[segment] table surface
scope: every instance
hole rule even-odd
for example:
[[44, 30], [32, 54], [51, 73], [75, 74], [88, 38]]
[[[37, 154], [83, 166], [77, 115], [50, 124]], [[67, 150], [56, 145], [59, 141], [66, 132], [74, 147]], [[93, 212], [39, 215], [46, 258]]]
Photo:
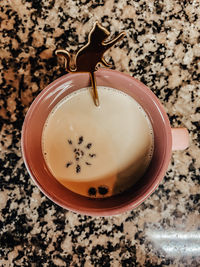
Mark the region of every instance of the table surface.
[[[11, 1], [3, 0], [0, 7], [1, 81], [0, 116], [0, 256], [1, 266], [166, 266], [200, 266], [200, 133], [200, 60], [200, 1], [181, 1], [169, 0], [159, 1], [109, 0], [105, 1], [55, 0], [37, 1], [15, 0]], [[164, 178], [157, 190], [136, 209], [120, 215], [109, 217], [92, 217], [75, 214], [56, 205], [41, 193], [30, 178], [23, 163], [20, 146], [21, 130], [25, 114], [33, 100], [44, 87], [65, 73], [62, 63], [54, 54], [56, 48], [67, 48], [71, 51], [75, 51], [86, 43], [86, 37], [96, 19], [114, 35], [122, 30], [126, 31], [126, 38], [117, 46], [107, 53], [107, 58], [115, 69], [131, 75], [140, 80], [154, 92], [164, 106], [173, 127], [187, 127], [190, 135], [190, 147], [184, 151], [173, 152], [170, 165]]]

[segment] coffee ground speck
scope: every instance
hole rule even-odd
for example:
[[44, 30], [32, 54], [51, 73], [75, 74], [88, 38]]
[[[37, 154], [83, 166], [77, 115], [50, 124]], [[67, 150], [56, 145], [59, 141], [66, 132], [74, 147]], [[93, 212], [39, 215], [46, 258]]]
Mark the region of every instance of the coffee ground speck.
[[72, 140], [70, 139], [68, 139], [68, 142], [71, 146], [72, 144]]
[[67, 168], [73, 164], [72, 162], [68, 162], [66, 165]]
[[88, 194], [91, 196], [96, 196], [96, 194], [97, 190], [93, 187], [90, 187], [88, 191]]
[[99, 186], [98, 189], [99, 194], [102, 195], [106, 195], [108, 192], [109, 191], [107, 187], [105, 186]]
[[96, 154], [89, 154], [89, 155], [91, 158], [96, 157]]
[[84, 140], [83, 137], [84, 136], [80, 136], [78, 141], [78, 145], [82, 144], [83, 140]]
[[90, 149], [92, 145], [92, 143], [88, 143], [86, 147], [88, 149]]
[[80, 165], [78, 164], [76, 167], [76, 173], [80, 173], [81, 169]]

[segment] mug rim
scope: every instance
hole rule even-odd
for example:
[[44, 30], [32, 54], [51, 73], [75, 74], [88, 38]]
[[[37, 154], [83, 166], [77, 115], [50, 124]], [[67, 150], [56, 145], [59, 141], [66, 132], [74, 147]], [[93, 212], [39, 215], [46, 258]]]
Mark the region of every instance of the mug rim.
[[32, 103], [27, 112], [23, 125], [22, 129], [21, 146], [23, 159], [27, 170], [29, 174], [35, 183], [38, 187], [43, 193], [45, 195], [55, 203], [64, 208], [82, 214], [86, 215], [101, 216], [108, 216], [120, 214], [124, 212], [132, 209], [138, 206], [147, 198], [152, 194], [162, 180], [166, 171], [171, 157], [172, 143], [171, 129], [168, 117], [162, 105], [159, 100], [150, 89], [141, 82], [133, 77], [127, 74], [114, 70], [100, 68], [96, 73], [96, 80], [99, 77], [105, 77], [110, 75], [114, 75], [120, 76], [125, 79], [131, 79], [136, 84], [143, 89], [146, 93], [153, 101], [156, 104], [161, 116], [164, 121], [166, 135], [167, 141], [166, 139], [167, 146], [166, 144], [165, 156], [160, 169], [158, 170], [159, 174], [155, 180], [146, 190], [146, 191], [135, 200], [134, 201], [130, 201], [122, 205], [115, 208], [107, 208], [103, 210], [99, 210], [85, 207], [81, 208], [77, 206], [70, 205], [70, 203], [66, 206], [59, 197], [52, 192], [50, 192], [43, 187], [38, 178], [34, 174], [27, 159], [27, 149], [24, 141], [25, 137], [28, 132], [28, 123], [33, 113], [35, 108], [42, 100], [48, 93], [53, 88], [57, 88], [61, 84], [68, 80], [73, 76], [73, 78], [78, 77], [81, 75], [88, 75], [84, 73], [67, 74], [62, 76], [51, 83], [44, 89], [41, 91]]

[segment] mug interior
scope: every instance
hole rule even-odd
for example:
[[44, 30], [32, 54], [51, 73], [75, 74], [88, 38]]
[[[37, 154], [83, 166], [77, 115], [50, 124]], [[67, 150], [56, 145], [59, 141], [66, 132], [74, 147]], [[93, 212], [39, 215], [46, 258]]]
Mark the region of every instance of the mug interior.
[[121, 194], [103, 199], [92, 199], [77, 194], [69, 190], [56, 180], [49, 171], [42, 154], [41, 138], [44, 124], [49, 114], [53, 108], [62, 98], [78, 89], [90, 86], [89, 74], [85, 73], [67, 74], [58, 79], [45, 88], [37, 97], [32, 104], [27, 113], [22, 130], [22, 152], [25, 164], [28, 170], [30, 175], [43, 193], [56, 203], [65, 208], [83, 214], [104, 216], [118, 214], [134, 208], [144, 201], [156, 188], [162, 179], [170, 161], [172, 144], [171, 137], [171, 130], [168, 118], [161, 104], [154, 94], [143, 84], [134, 78], [120, 72], [106, 69], [100, 69], [95, 73], [96, 77], [97, 85], [111, 87], [120, 90], [133, 97], [143, 108], [149, 117], [154, 131], [154, 153], [150, 165], [142, 178], [128, 190]]

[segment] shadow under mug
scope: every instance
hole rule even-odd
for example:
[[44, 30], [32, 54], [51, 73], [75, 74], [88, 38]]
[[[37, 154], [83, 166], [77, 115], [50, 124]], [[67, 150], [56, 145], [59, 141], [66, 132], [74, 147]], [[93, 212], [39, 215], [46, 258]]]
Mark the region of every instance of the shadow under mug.
[[36, 98], [27, 112], [22, 129], [22, 137], [21, 142], [23, 158], [27, 169], [31, 177], [42, 192], [49, 198], [60, 206], [69, 210], [86, 215], [107, 216], [123, 213], [136, 207], [144, 201], [158, 186], [165, 174], [171, 157], [171, 152], [173, 148], [178, 149], [185, 149], [188, 145], [188, 133], [185, 128], [171, 129], [167, 115], [163, 107], [155, 95], [143, 84], [134, 78], [130, 76], [117, 71], [103, 69], [99, 69], [96, 73], [97, 86], [102, 86], [111, 87], [120, 90], [133, 97], [143, 108], [147, 114], [151, 122], [154, 133], [154, 153], [150, 164], [144, 176], [133, 186], [122, 194], [103, 199], [94, 199], [85, 197], [77, 194], [69, 190], [61, 184], [53, 177], [48, 168], [43, 157], [41, 143], [41, 138], [44, 124], [49, 114], [56, 104], [60, 101], [67, 95], [78, 89], [90, 86], [89, 74], [85, 73], [67, 74], [56, 80], [46, 87]]

